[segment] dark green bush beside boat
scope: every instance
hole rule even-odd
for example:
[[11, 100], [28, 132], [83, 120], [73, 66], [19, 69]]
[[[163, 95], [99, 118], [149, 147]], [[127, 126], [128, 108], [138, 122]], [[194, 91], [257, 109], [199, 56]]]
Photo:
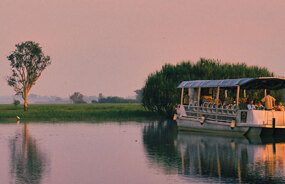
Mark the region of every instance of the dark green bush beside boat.
[[222, 63], [218, 60], [206, 59], [201, 58], [197, 63], [193, 63], [189, 61], [180, 63], [175, 65], [169, 64], [165, 64], [160, 71], [156, 71], [156, 72], [149, 75], [144, 87], [142, 90], [142, 102], [144, 107], [153, 112], [157, 112], [161, 114], [170, 118], [172, 117], [175, 109], [175, 105], [180, 102], [180, 93], [177, 87], [182, 81], [199, 80], [208, 80], [229, 79], [244, 78], [267, 77], [271, 77], [274, 75], [268, 69], [264, 67], [252, 66], [248, 66], [244, 63], [233, 64], [229, 63]]

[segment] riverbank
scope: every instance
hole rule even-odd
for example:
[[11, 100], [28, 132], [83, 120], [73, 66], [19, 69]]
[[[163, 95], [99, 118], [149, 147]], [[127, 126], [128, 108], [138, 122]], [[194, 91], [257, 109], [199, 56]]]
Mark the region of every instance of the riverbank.
[[115, 120], [119, 121], [132, 120], [160, 119], [160, 117], [156, 114], [148, 111], [143, 108], [141, 104], [32, 104], [28, 106], [28, 111], [23, 111], [23, 105], [16, 106], [12, 105], [0, 105], [0, 121], [3, 122], [13, 121], [17, 121], [17, 116], [20, 117], [21, 121], [81, 121], [104, 120]]

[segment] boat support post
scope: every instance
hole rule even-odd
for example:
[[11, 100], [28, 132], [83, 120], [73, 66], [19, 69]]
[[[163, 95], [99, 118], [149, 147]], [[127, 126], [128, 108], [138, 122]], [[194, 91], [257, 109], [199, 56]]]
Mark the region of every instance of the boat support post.
[[236, 102], [238, 108], [239, 100], [239, 96], [240, 90], [240, 86], [237, 86], [237, 91]]
[[217, 87], [217, 93], [216, 97], [217, 95], [216, 100], [216, 121], [218, 121], [218, 114], [217, 116], [218, 109], [219, 99], [220, 87]]
[[200, 106], [200, 101], [201, 91], [201, 87], [199, 87], [198, 90], [198, 106]]
[[184, 88], [182, 88], [181, 95], [181, 107], [183, 104], [183, 100]]
[[268, 90], [264, 89], [264, 96], [267, 96], [267, 91]]

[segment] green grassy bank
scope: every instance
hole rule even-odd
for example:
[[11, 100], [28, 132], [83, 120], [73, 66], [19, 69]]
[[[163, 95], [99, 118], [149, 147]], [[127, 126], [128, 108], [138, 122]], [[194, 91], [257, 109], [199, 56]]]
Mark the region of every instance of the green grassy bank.
[[23, 105], [16, 106], [12, 105], [0, 105], [0, 122], [11, 121], [17, 121], [16, 117], [19, 116], [21, 119], [21, 121], [79, 121], [102, 120], [120, 120], [118, 121], [127, 120], [138, 120], [155, 119], [159, 119], [158, 115], [154, 113], [146, 111], [140, 104], [32, 104], [28, 106], [28, 111], [23, 111]]

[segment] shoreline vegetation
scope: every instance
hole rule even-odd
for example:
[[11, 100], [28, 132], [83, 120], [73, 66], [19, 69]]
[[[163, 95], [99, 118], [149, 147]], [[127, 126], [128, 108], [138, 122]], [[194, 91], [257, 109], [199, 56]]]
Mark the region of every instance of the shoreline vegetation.
[[[200, 80], [213, 80], [230, 79], [245, 78], [268, 77], [272, 77], [275, 75], [265, 67], [257, 66], [249, 66], [244, 63], [223, 63], [219, 60], [202, 58], [195, 63], [188, 61], [182, 62], [174, 65], [172, 64], [166, 64], [162, 66], [161, 70], [157, 70], [156, 72], [150, 74], [147, 79], [145, 85], [142, 89], [142, 103], [144, 107], [150, 111], [158, 113], [168, 118], [172, 117], [175, 111], [176, 104], [180, 104], [180, 98], [181, 90], [176, 87], [183, 81]], [[247, 90], [247, 97], [251, 99], [257, 98], [255, 96], [261, 95], [263, 91], [256, 95], [254, 91]]]
[[164, 118], [155, 113], [148, 111], [140, 104], [30, 104], [28, 111], [23, 111], [23, 105], [16, 106], [8, 104], [0, 104], [0, 123], [11, 122], [17, 122], [17, 116], [20, 117], [20, 121], [23, 122], [27, 121], [31, 122], [36, 121], [47, 121], [51, 122], [62, 121], [60, 122], [69, 121], [103, 121], [107, 120], [114, 121], [120, 121], [143, 120], [156, 120]]

